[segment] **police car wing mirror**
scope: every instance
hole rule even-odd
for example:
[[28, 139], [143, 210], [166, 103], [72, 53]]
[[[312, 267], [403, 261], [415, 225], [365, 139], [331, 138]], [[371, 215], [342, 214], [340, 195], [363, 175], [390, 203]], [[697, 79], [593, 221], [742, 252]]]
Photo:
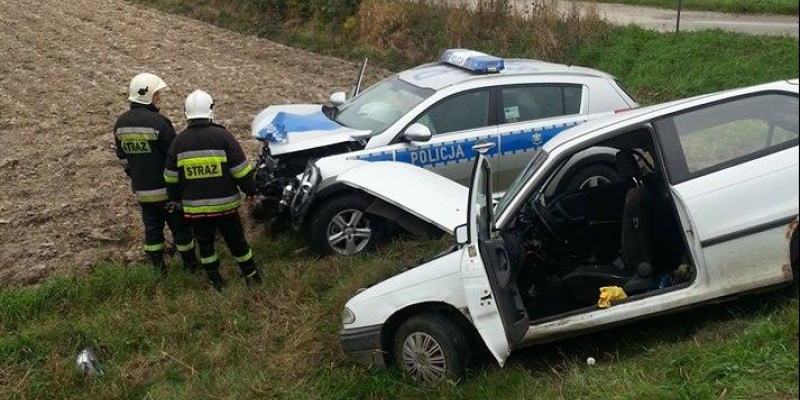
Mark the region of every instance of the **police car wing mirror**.
[[432, 139], [433, 135], [430, 129], [426, 126], [419, 123], [417, 123], [412, 125], [405, 131], [404, 136], [406, 139], [412, 142], [427, 142]]
[[468, 245], [470, 241], [468, 227], [466, 224], [457, 227], [454, 232], [455, 239], [458, 245]]
[[336, 92], [331, 95], [330, 100], [333, 106], [337, 107], [341, 106], [347, 102], [347, 96], [345, 92]]

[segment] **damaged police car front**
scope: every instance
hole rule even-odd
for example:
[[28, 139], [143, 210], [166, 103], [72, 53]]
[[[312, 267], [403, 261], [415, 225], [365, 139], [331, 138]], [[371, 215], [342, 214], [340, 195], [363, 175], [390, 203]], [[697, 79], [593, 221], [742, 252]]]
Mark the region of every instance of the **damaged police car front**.
[[[477, 142], [488, 141], [497, 145], [487, 156], [497, 172], [495, 186], [502, 193], [529, 160], [531, 153], [565, 130], [588, 120], [613, 115], [615, 111], [638, 107], [611, 75], [591, 69], [527, 60], [507, 60], [468, 50], [447, 50], [440, 61], [403, 72], [379, 83], [347, 101], [343, 92], [331, 96], [332, 106], [314, 105], [272, 106], [261, 112], [253, 122], [252, 135], [265, 143], [258, 163], [257, 184], [265, 209], [278, 209], [295, 228], [304, 229], [311, 247], [319, 254], [355, 254], [371, 247], [397, 226], [388, 220], [405, 222], [402, 228], [418, 235], [437, 225], [424, 221], [407, 221], [398, 209], [374, 201], [374, 197], [337, 182], [339, 173], [365, 163], [392, 161], [429, 170], [461, 184], [468, 183], [471, 173], [471, 163], [477, 156], [473, 148]], [[600, 151], [585, 156], [564, 178], [565, 185], [592, 186], [617, 180], [613, 154]], [[392, 182], [400, 188], [404, 182]]]

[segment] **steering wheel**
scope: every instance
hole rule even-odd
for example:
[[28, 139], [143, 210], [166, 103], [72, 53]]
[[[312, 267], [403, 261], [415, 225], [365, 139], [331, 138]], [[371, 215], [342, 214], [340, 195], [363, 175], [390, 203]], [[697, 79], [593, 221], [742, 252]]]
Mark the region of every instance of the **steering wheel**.
[[533, 211], [540, 224], [547, 232], [550, 235], [556, 240], [561, 243], [565, 243], [569, 242], [565, 238], [562, 232], [558, 227], [558, 220], [547, 210], [545, 206], [537, 201], [533, 201], [532, 204]]

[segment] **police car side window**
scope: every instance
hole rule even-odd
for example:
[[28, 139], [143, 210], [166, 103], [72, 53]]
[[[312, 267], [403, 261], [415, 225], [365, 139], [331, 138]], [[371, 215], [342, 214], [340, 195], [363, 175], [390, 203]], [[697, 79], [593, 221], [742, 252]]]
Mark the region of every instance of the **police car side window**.
[[569, 115], [580, 114], [582, 95], [582, 87], [573, 85], [536, 85], [532, 86], [509, 87], [502, 90], [502, 97], [503, 109], [501, 113], [501, 121], [507, 124], [524, 122]]
[[423, 114], [416, 122], [427, 126], [434, 135], [450, 133], [481, 128], [489, 126], [490, 118], [490, 93], [487, 89], [453, 96], [437, 104]]

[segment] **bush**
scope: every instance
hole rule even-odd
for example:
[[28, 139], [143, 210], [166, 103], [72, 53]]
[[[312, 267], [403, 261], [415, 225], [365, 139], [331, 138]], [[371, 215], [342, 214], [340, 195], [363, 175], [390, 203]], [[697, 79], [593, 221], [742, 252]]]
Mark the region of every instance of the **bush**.
[[523, 54], [527, 57], [555, 61], [566, 61], [569, 53], [580, 44], [603, 35], [608, 31], [608, 25], [599, 18], [594, 9], [575, 6], [564, 12], [553, 2], [540, 2], [521, 10], [513, 9], [510, 0], [495, 0], [481, 1], [475, 7], [457, 6], [447, 1], [423, 0], [396, 1], [390, 0], [364, 0], [358, 12], [360, 44], [388, 56], [394, 53], [401, 54], [410, 66], [436, 58], [444, 48], [464, 47], [475, 48], [502, 55]]

